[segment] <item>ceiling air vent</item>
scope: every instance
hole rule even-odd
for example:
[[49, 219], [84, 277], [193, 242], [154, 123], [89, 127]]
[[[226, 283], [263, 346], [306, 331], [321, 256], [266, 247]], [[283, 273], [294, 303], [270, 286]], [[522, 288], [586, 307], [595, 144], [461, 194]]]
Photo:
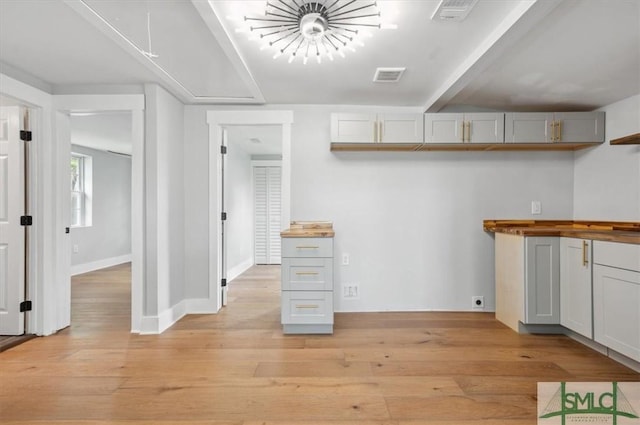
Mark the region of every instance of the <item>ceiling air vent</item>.
[[463, 21], [467, 15], [477, 2], [479, 0], [441, 0], [431, 18], [432, 20], [451, 21]]
[[403, 68], [377, 68], [373, 80], [375, 82], [386, 82], [393, 83], [399, 81], [406, 68], [402, 67]]

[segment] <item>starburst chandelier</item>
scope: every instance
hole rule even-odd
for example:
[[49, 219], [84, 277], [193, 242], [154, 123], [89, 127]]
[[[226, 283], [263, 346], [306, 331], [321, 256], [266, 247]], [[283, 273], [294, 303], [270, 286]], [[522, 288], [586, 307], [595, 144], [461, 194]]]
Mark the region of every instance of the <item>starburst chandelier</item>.
[[395, 25], [383, 24], [381, 11], [377, 1], [345, 0], [318, 0], [314, 1], [296, 0], [274, 0], [266, 2], [264, 17], [244, 16], [243, 27], [236, 31], [241, 32], [248, 32], [263, 44], [261, 49], [273, 48], [275, 52], [273, 57], [288, 56], [290, 63], [300, 57], [305, 65], [312, 57], [320, 64], [324, 56], [333, 61], [335, 54], [345, 58], [345, 51], [355, 51], [355, 46], [364, 46], [363, 38], [372, 35], [367, 29], [395, 28]]

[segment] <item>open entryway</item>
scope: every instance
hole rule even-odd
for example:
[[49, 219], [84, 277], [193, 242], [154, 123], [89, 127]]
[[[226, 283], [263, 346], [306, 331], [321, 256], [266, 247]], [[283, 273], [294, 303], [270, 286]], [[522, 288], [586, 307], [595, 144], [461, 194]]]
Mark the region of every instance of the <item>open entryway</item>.
[[[97, 297], [96, 302], [109, 302], [112, 280], [108, 272], [114, 266], [127, 266], [119, 268], [118, 283], [131, 283], [132, 233], [132, 194], [132, 113], [128, 111], [70, 112], [70, 188], [71, 198], [69, 216], [70, 223], [71, 269], [72, 280], [71, 291], [71, 326], [76, 327], [85, 322], [106, 321], [114, 320], [115, 316], [97, 314], [93, 317], [87, 317], [89, 312], [80, 312], [83, 320], [78, 320], [78, 312], [74, 311], [74, 291], [85, 292], [83, 285], [77, 282], [86, 282], [86, 273], [97, 272], [89, 280]], [[130, 323], [132, 313], [129, 309], [127, 316]], [[126, 292], [131, 292], [130, 286]]]
[[[227, 283], [255, 264], [278, 264], [280, 260], [279, 232], [287, 227], [290, 219], [290, 197], [291, 125], [294, 117], [291, 111], [209, 111], [207, 115], [209, 130], [211, 171], [209, 184], [210, 214], [210, 298], [218, 310], [226, 303]], [[269, 145], [272, 138], [281, 150], [260, 152], [255, 150]]]
[[[256, 264], [280, 264], [280, 243], [282, 191], [282, 125], [225, 125], [222, 134], [225, 147], [221, 167], [222, 189], [220, 195], [224, 218], [222, 222], [222, 274], [227, 280], [228, 289], [236, 278]], [[223, 287], [223, 305], [227, 303]]]

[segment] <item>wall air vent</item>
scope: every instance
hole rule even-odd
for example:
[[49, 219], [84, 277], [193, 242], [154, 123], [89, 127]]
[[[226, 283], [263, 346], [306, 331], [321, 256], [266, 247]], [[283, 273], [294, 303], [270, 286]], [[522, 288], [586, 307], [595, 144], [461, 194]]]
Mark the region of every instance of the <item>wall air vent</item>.
[[464, 20], [478, 0], [441, 0], [435, 11], [431, 17], [432, 20], [449, 21], [454, 21], [458, 22]]
[[406, 68], [402, 67], [403, 68], [377, 68], [372, 82], [377, 82], [394, 83], [399, 81], [404, 72]]

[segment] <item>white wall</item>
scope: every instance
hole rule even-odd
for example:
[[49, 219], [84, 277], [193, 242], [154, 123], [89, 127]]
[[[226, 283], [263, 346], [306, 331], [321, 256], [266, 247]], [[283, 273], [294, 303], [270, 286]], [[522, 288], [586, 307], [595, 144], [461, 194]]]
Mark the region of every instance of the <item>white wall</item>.
[[[291, 109], [294, 113], [292, 136], [292, 220], [333, 220], [336, 231], [336, 307], [338, 311], [435, 310], [466, 310], [471, 308], [471, 296], [484, 294], [488, 311], [494, 309], [493, 238], [482, 230], [482, 220], [490, 218], [530, 218], [530, 200], [541, 200], [543, 214], [535, 218], [564, 218], [573, 216], [573, 154], [569, 152], [422, 152], [416, 153], [372, 152], [330, 153], [330, 113], [344, 111], [369, 111], [379, 109], [374, 107], [276, 105], [280, 109]], [[198, 229], [206, 220], [208, 165], [201, 160], [208, 152], [206, 110], [261, 109], [257, 107], [186, 106], [185, 110], [186, 142], [185, 161], [198, 163], [185, 174], [186, 200], [195, 204], [186, 211], [186, 234], [190, 241], [187, 263], [192, 269], [186, 281], [190, 294], [207, 294], [207, 236]], [[341, 283], [360, 283], [360, 299], [347, 301], [339, 296]], [[351, 266], [341, 266], [338, 260], [344, 251], [351, 255]], [[396, 111], [416, 112], [409, 108], [384, 108]]]
[[229, 140], [225, 172], [225, 210], [228, 215], [225, 229], [227, 240], [227, 277], [229, 281], [235, 278], [253, 264], [253, 201], [251, 156], [246, 152], [238, 147], [234, 140]]
[[575, 152], [574, 219], [636, 221], [640, 220], [640, 145], [626, 145], [610, 146], [609, 140], [630, 135], [640, 132], [640, 95], [636, 95], [600, 109], [606, 112], [605, 143], [596, 148]]
[[142, 332], [163, 330], [184, 313], [185, 285], [184, 281], [185, 263], [184, 238], [185, 208], [184, 201], [185, 175], [183, 158], [184, 148], [184, 105], [158, 85], [145, 85], [146, 105], [145, 180], [146, 202], [146, 268], [145, 307], [143, 311]]
[[[78, 252], [71, 254], [72, 273], [77, 272], [84, 272], [95, 269], [94, 263], [99, 269], [103, 263], [109, 265], [118, 264], [119, 258], [131, 256], [131, 161], [130, 157], [110, 153], [75, 145], [72, 145], [72, 152], [91, 156], [92, 160], [93, 191], [92, 202], [92, 225], [87, 227], [77, 227], [71, 229], [71, 246], [78, 246]], [[76, 141], [72, 125], [71, 139]]]

